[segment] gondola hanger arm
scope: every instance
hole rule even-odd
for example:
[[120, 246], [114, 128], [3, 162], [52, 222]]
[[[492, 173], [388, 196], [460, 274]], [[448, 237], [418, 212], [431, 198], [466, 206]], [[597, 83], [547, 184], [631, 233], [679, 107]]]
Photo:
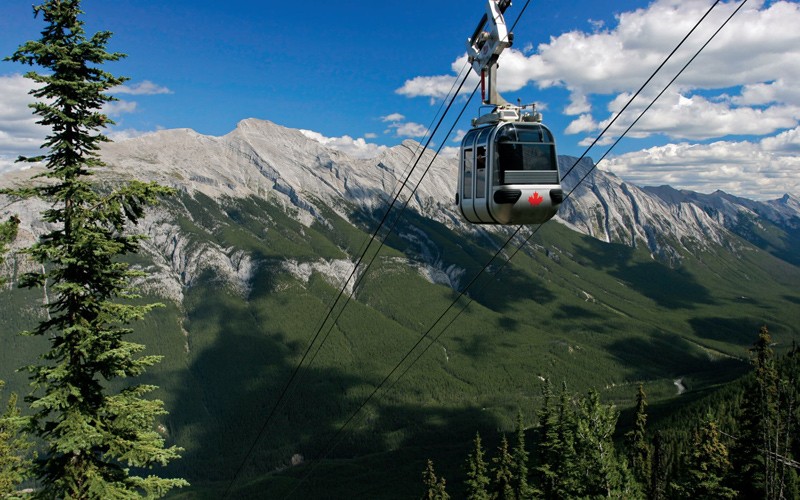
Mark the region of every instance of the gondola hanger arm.
[[[468, 58], [473, 70], [482, 78], [482, 99], [484, 104], [503, 105], [508, 104], [496, 91], [496, 78], [497, 60], [504, 49], [511, 46], [513, 42], [513, 34], [509, 33], [502, 13], [511, 5], [511, 0], [487, 0], [486, 11], [473, 34], [467, 41]], [[488, 87], [488, 100], [486, 96], [486, 90], [484, 86]]]

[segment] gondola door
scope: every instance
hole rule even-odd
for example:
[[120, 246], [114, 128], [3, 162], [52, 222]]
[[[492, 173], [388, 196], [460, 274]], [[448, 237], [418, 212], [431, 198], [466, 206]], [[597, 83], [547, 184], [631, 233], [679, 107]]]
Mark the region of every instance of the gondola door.
[[489, 159], [488, 141], [494, 127], [487, 127], [481, 130], [476, 140], [475, 149], [475, 163], [474, 182], [475, 186], [474, 197], [474, 209], [476, 216], [476, 222], [485, 223], [489, 223], [493, 222], [487, 200], [487, 175], [490, 175], [489, 169], [490, 165]]
[[463, 216], [467, 221], [475, 223], [480, 222], [476, 215], [474, 203], [474, 194], [475, 148], [474, 142], [478, 132], [474, 130], [466, 134], [462, 142], [460, 151], [461, 155], [459, 161], [459, 179], [458, 192], [459, 194], [457, 202]]
[[488, 159], [488, 140], [493, 127], [488, 127], [480, 129], [475, 129], [469, 132], [462, 141], [460, 164], [459, 186], [459, 207], [465, 219], [473, 223], [491, 223], [492, 221], [487, 201], [488, 191], [488, 179], [491, 174]]
[[460, 171], [461, 169], [459, 192], [460, 190], [460, 207], [463, 215], [469, 222], [478, 222], [475, 211], [473, 194], [474, 184], [473, 180], [474, 158], [474, 147], [466, 146], [466, 140], [465, 145], [462, 149]]

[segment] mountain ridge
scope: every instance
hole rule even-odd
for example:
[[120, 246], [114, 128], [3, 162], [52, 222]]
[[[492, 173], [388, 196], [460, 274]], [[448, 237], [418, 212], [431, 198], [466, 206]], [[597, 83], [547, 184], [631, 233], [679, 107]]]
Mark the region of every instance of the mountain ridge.
[[[334, 432], [406, 354], [420, 362], [399, 381], [364, 408], [365, 418], [354, 425], [323, 467], [341, 458], [368, 461], [379, 452], [398, 451], [412, 458], [391, 463], [399, 472], [394, 479], [369, 475], [369, 481], [389, 483], [399, 499], [414, 495], [406, 488], [428, 450], [470, 440], [478, 429], [482, 435], [511, 430], [518, 409], [532, 416], [541, 403], [541, 380], [568, 381], [572, 390], [596, 389], [621, 407], [631, 406], [637, 384], [645, 382], [652, 404], [677, 405], [739, 376], [747, 369], [747, 348], [760, 324], [768, 324], [780, 350], [800, 336], [795, 320], [800, 310], [800, 267], [771, 253], [796, 249], [789, 224], [774, 223], [751, 210], [738, 219], [741, 236], [724, 227], [723, 218], [685, 200], [671, 203], [596, 168], [565, 203], [555, 224], [524, 228], [508, 248], [492, 259], [514, 228], [463, 224], [452, 204], [456, 161], [439, 157], [399, 221], [391, 213], [382, 232], [383, 248], [362, 250], [387, 208], [392, 189], [410, 166], [419, 144], [407, 141], [370, 160], [354, 159], [274, 124], [252, 120], [224, 137], [206, 137], [189, 130], [175, 130], [105, 146], [101, 152], [109, 167], [96, 175], [101, 184], [132, 177], [169, 184], [179, 191], [148, 212], [133, 231], [148, 236], [130, 262], [147, 273], [139, 291], [165, 305], [135, 325], [134, 338], [165, 359], [141, 380], [155, 385], [170, 412], [162, 421], [166, 438], [187, 450], [169, 472], [187, 478], [210, 498], [231, 479], [243, 451], [255, 445], [253, 458], [241, 475], [274, 484], [292, 479], [295, 454], [314, 459]], [[42, 290], [19, 290], [11, 285], [27, 263], [22, 255], [10, 255], [3, 270], [13, 278], [0, 293], [0, 331], [21, 331], [42, 317]], [[25, 391], [24, 375], [13, 369], [31, 363], [41, 353], [36, 339], [0, 336], [0, 375], [12, 390]], [[251, 442], [317, 330], [327, 343], [313, 346], [296, 390], [276, 413], [264, 440]], [[23, 222], [18, 244], [34, 242], [45, 229], [38, 214], [47, 204], [33, 200], [8, 204], [2, 199], [2, 216], [18, 211]], [[584, 159], [563, 185], [568, 191], [594, 164]], [[345, 288], [348, 307], [334, 310], [334, 298]], [[4, 185], [30, 178], [31, 171], [1, 178]], [[765, 237], [765, 252], [745, 238], [748, 234]], [[425, 150], [414, 180], [434, 157]], [[342, 487], [319, 478], [318, 491]], [[355, 282], [344, 283], [363, 254]], [[561, 165], [568, 168], [575, 159], [562, 156]], [[685, 392], [676, 394], [676, 380], [681, 379]]]
[[[408, 172], [415, 166], [395, 207], [403, 206], [412, 186], [417, 186], [407, 206], [423, 216], [464, 234], [507, 233], [509, 228], [471, 225], [462, 220], [453, 202], [458, 161], [425, 150], [414, 163], [423, 146], [411, 139], [385, 150], [372, 159], [355, 158], [324, 145], [301, 132], [264, 120], [250, 118], [240, 121], [234, 130], [223, 136], [206, 136], [189, 129], [165, 130], [102, 146], [101, 155], [110, 168], [100, 174], [109, 178], [133, 176], [166, 184], [185, 192], [199, 192], [214, 199], [257, 197], [267, 198], [295, 211], [295, 216], [307, 227], [315, 221], [325, 222], [323, 212], [327, 209], [352, 222], [352, 205], [366, 212], [384, 213]], [[760, 202], [723, 193], [703, 194], [669, 187], [639, 187], [624, 181], [614, 174], [594, 167], [592, 159], [561, 156], [558, 161], [561, 172], [573, 169], [562, 184], [568, 196], [554, 221], [599, 240], [646, 248], [654, 258], [678, 266], [684, 254], [723, 246], [736, 252], [734, 234], [772, 254], [796, 264], [792, 251], [800, 245], [800, 200], [788, 193], [779, 199]], [[13, 182], [31, 175], [18, 172], [5, 175]], [[425, 171], [425, 182], [418, 183]]]
[[[157, 159], [142, 154], [142, 150], [157, 151], [181, 146], [181, 158], [191, 159], [190, 164], [161, 153], [160, 166], [189, 180], [188, 185], [162, 175], [160, 180], [184, 189], [196, 189], [212, 197], [223, 195], [238, 196], [274, 194], [300, 209], [306, 223], [314, 219], [319, 210], [309, 198], [313, 196], [325, 202], [339, 214], [347, 217], [347, 210], [341, 210], [340, 200], [346, 200], [371, 211], [385, 206], [422, 146], [411, 140], [387, 149], [372, 159], [353, 158], [342, 152], [328, 147], [294, 129], [289, 129], [264, 120], [245, 119], [232, 132], [220, 137], [204, 136], [188, 129], [158, 132], [103, 147], [104, 158], [111, 166], [140, 168]], [[739, 212], [755, 213], [781, 228], [796, 229], [800, 226], [800, 200], [788, 194], [780, 199], [758, 202], [720, 192], [707, 195], [684, 190], [635, 186], [606, 171], [595, 169], [560, 209], [557, 220], [583, 233], [608, 242], [618, 242], [628, 245], [644, 244], [656, 257], [679, 261], [680, 250], [707, 246], [707, 241], [723, 245], [727, 231], [736, 226]], [[456, 159], [437, 157], [426, 149], [406, 185], [415, 186], [427, 165], [432, 167], [408, 204], [411, 208], [452, 228], [468, 232], [473, 229], [461, 221], [453, 203], [457, 165]], [[583, 158], [564, 183], [567, 193], [594, 165], [591, 159]], [[576, 158], [561, 156], [559, 160], [561, 172], [575, 164]], [[193, 158], [214, 159], [199, 165]], [[179, 144], [174, 136], [184, 136]]]

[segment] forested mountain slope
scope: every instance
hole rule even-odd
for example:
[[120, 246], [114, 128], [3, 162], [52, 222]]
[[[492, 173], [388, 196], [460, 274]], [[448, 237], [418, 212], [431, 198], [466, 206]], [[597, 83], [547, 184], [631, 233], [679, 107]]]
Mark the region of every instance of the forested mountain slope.
[[[677, 400], [737, 377], [747, 368], [746, 351], [760, 325], [767, 323], [779, 349], [800, 338], [799, 204], [793, 196], [763, 204], [718, 193], [702, 195], [667, 188], [640, 188], [596, 169], [565, 203], [556, 219], [544, 225], [503, 270], [496, 260], [453, 308], [449, 307], [504, 242], [511, 229], [475, 226], [462, 222], [453, 208], [456, 160], [437, 158], [371, 267], [358, 266], [358, 283], [345, 288], [354, 295], [335, 324], [322, 322], [385, 210], [399, 179], [411, 167], [418, 145], [408, 141], [371, 160], [355, 159], [313, 141], [300, 132], [257, 120], [246, 120], [225, 137], [207, 137], [188, 130], [171, 130], [105, 146], [103, 156], [111, 167], [99, 176], [106, 183], [125, 176], [153, 180], [176, 187], [180, 193], [153, 210], [136, 230], [149, 236], [135, 262], [149, 273], [141, 288], [167, 305], [135, 328], [149, 351], [166, 357], [149, 375], [170, 412], [163, 422], [162, 433], [187, 451], [172, 467], [204, 492], [223, 487], [233, 475], [317, 330], [321, 332], [285, 402], [272, 418], [240, 477], [249, 479], [270, 472], [277, 482], [294, 473], [289, 464], [318, 457], [334, 434], [424, 334], [425, 338], [392, 378], [405, 374], [388, 392], [380, 391], [348, 427], [329, 464], [393, 464], [394, 472], [376, 477], [366, 465], [363, 482], [402, 498], [416, 493], [407, 477], [417, 478], [430, 451], [469, 442], [476, 430], [510, 429], [518, 408], [531, 416], [540, 403], [541, 380], [564, 381], [575, 390], [599, 389], [602, 399], [630, 405], [639, 382], [645, 382], [652, 401]], [[22, 393], [27, 381], [14, 369], [32, 362], [43, 349], [37, 340], [14, 335], [41, 317], [42, 294], [18, 290], [13, 283], [27, 265], [23, 255], [11, 255], [2, 270], [12, 281], [0, 294], [0, 378]], [[16, 212], [22, 220], [17, 247], [33, 241], [43, 228], [36, 215], [43, 207], [3, 199], [2, 218]], [[353, 494], [323, 474], [312, 486], [342, 497]], [[585, 159], [564, 182], [569, 191], [592, 165]], [[30, 172], [18, 172], [1, 178], [4, 186], [22, 181]], [[412, 180], [417, 180], [434, 155], [426, 150]], [[520, 236], [500, 255], [506, 258], [524, 241]], [[575, 159], [561, 157], [564, 172]], [[430, 345], [412, 368], [404, 369]]]

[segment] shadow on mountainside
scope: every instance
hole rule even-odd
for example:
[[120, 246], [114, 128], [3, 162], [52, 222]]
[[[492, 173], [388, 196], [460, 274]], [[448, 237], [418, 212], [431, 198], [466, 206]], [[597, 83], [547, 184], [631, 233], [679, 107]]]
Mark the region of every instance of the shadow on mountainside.
[[[507, 257], [500, 256], [489, 265], [492, 257], [503, 242], [496, 236], [482, 230], [467, 239], [463, 234], [453, 231], [441, 223], [422, 216], [411, 210], [406, 210], [394, 230], [386, 240], [386, 246], [401, 252], [413, 261], [423, 262], [442, 270], [455, 269], [462, 271], [456, 282], [452, 284], [457, 295], [475, 279], [467, 292], [468, 296], [482, 305], [498, 313], [507, 313], [517, 301], [530, 300], [540, 304], [550, 303], [556, 298], [540, 279], [523, 272], [516, 272], [512, 264], [504, 266], [503, 270], [495, 276]], [[367, 212], [360, 210], [353, 215], [366, 230], [373, 231], [383, 213], [379, 211]], [[396, 209], [388, 218], [390, 227], [396, 216]], [[516, 247], [510, 247], [505, 250], [510, 254]], [[487, 269], [478, 275], [487, 264]]]
[[[357, 309], [352, 318], [344, 315], [310, 370], [302, 370], [295, 384], [256, 442], [259, 433], [302, 354], [312, 333], [311, 328], [324, 314], [330, 288], [312, 279], [305, 288], [292, 279], [264, 268], [254, 279], [260, 291], [248, 300], [224, 288], [209, 272], [186, 291], [185, 311], [190, 350], [185, 371], [172, 374], [174, 381], [159, 381], [173, 393], [166, 422], [172, 441], [186, 449], [182, 458], [168, 468], [169, 475], [185, 477], [196, 486], [178, 496], [215, 498], [233, 477], [252, 445], [253, 449], [234, 486], [234, 493], [254, 479], [270, 475], [269, 490], [294, 481], [304, 468], [290, 465], [318, 458], [344, 422], [357, 409], [402, 353], [396, 346], [410, 344], [409, 339], [378, 328], [371, 339], [348, 333], [359, 325], [355, 317], [365, 313]], [[457, 432], [461, 441], [468, 441], [477, 428], [495, 429], [493, 415], [455, 402], [431, 405], [425, 389], [415, 398], [378, 395], [347, 429], [329, 459], [351, 459], [373, 453], [434, 443], [446, 443]], [[340, 479], [323, 474], [312, 483], [315, 492], [338, 488], [346, 498]], [[381, 471], [375, 469], [371, 481], [381, 480]], [[424, 456], [413, 457], [420, 464], [424, 466]], [[379, 351], [384, 344], [391, 346], [387, 351]]]
[[607, 349], [613, 355], [623, 364], [629, 367], [628, 374], [628, 379], [645, 381], [660, 378], [664, 376], [677, 376], [708, 371], [724, 371], [729, 364], [737, 366], [741, 364], [737, 359], [711, 361], [706, 351], [696, 344], [676, 335], [663, 332], [653, 331], [646, 337], [630, 337], [616, 341], [610, 344]]
[[697, 337], [712, 340], [743, 346], [750, 346], [763, 321], [757, 318], [751, 317], [729, 318], [731, 317], [696, 317], [688, 321]]
[[713, 304], [714, 300], [708, 289], [698, 283], [690, 273], [681, 268], [673, 269], [659, 262], [642, 260], [649, 257], [637, 254], [637, 249], [623, 245], [606, 243], [586, 239], [574, 247], [578, 257], [589, 261], [588, 264], [607, 272], [621, 281], [626, 285], [652, 300], [658, 305], [670, 309], [692, 309], [698, 304]]

